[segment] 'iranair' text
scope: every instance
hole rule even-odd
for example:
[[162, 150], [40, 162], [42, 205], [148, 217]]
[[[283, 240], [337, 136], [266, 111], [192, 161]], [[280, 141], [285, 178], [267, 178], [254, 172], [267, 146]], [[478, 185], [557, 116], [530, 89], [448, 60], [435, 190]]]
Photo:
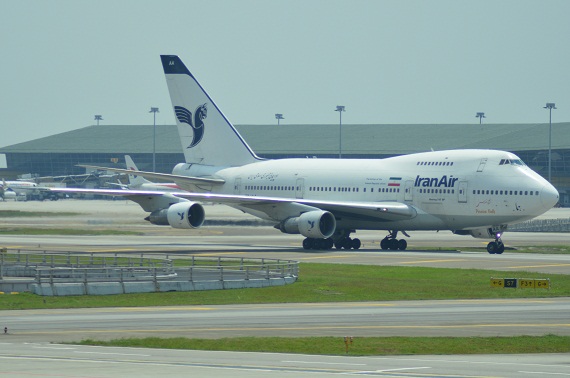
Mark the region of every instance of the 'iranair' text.
[[414, 187], [441, 187], [450, 188], [455, 186], [456, 181], [458, 181], [458, 178], [454, 178], [451, 174], [448, 179], [447, 175], [445, 175], [440, 178], [434, 177], [421, 177], [418, 175], [415, 180]]

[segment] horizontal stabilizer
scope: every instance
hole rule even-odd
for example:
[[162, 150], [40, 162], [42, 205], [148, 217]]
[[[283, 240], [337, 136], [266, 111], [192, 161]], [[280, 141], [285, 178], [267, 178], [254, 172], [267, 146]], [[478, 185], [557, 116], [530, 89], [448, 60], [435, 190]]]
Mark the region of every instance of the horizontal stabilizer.
[[178, 183], [184, 182], [189, 184], [198, 185], [204, 184], [217, 185], [225, 184], [225, 180], [217, 178], [197, 177], [193, 177], [178, 175], [159, 173], [154, 172], [136, 171], [126, 169], [114, 168], [86, 165], [77, 165], [81, 167], [100, 170], [104, 170], [132, 175], [139, 175], [148, 179], [160, 180], [167, 181], [175, 181]]

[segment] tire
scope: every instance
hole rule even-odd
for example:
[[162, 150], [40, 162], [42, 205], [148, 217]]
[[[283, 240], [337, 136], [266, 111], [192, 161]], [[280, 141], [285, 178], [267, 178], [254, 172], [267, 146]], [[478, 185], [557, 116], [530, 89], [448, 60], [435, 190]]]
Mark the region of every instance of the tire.
[[407, 241], [404, 239], [400, 239], [398, 242], [398, 250], [405, 251], [407, 247]]
[[312, 249], [314, 245], [314, 240], [310, 238], [305, 238], [302, 243], [303, 248], [306, 250]]
[[356, 238], [354, 239], [353, 239], [351, 244], [353, 249], [356, 250], [360, 249], [361, 245], [361, 243], [360, 239]]
[[504, 244], [501, 242], [500, 241], [498, 248], [496, 252], [496, 254], [502, 254], [504, 252], [505, 248]]
[[384, 238], [380, 243], [380, 246], [382, 250], [388, 250], [389, 248], [389, 239]]
[[496, 242], [489, 242], [487, 245], [487, 250], [489, 254], [496, 254], [498, 250], [498, 246]]

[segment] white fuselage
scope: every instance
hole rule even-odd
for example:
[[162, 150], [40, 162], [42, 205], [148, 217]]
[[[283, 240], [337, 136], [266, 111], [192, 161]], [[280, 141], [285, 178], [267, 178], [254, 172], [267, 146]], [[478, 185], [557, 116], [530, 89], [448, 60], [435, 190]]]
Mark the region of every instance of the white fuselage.
[[38, 185], [37, 184], [33, 182], [23, 181], [4, 181], [4, 182], [0, 184], [1, 185], [5, 186], [4, 190], [11, 190], [17, 194], [19, 194], [23, 193], [27, 194], [37, 189]]
[[[262, 197], [279, 197], [350, 203], [399, 202], [412, 206], [417, 212], [417, 216], [406, 220], [388, 222], [362, 218], [337, 217], [338, 228], [365, 229], [434, 230], [443, 229], [456, 230], [512, 224], [533, 218], [549, 210], [558, 200], [558, 191], [542, 177], [522, 163], [516, 155], [504, 151], [486, 150], [449, 150], [414, 154], [384, 159], [287, 159], [262, 161], [238, 167], [220, 169], [215, 175], [227, 181], [224, 185], [205, 188], [187, 185], [184, 189], [192, 191], [209, 191], [213, 193]], [[265, 217], [250, 207], [234, 206], [254, 215]], [[172, 173], [181, 175], [182, 165]]]

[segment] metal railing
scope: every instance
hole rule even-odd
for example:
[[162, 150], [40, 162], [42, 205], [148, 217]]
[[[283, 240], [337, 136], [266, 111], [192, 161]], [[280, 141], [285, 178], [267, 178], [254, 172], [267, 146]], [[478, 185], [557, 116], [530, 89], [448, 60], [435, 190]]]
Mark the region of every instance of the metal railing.
[[142, 253], [136, 257], [118, 254], [106, 255], [95, 253], [82, 254], [70, 252], [35, 251], [16, 250], [0, 253], [0, 279], [11, 277], [26, 277], [38, 284], [45, 283], [80, 282], [84, 283], [95, 282], [113, 282], [152, 281], [156, 283], [163, 281], [187, 281], [194, 282], [263, 279], [298, 277], [299, 269], [297, 261], [274, 259], [249, 259], [230, 257], [200, 257], [192, 256], [188, 259], [178, 259], [174, 261], [169, 258], [152, 254], [152, 258]]
[[507, 231], [520, 232], [570, 232], [570, 218], [559, 218], [555, 219], [539, 219], [531, 220], [509, 226]]

